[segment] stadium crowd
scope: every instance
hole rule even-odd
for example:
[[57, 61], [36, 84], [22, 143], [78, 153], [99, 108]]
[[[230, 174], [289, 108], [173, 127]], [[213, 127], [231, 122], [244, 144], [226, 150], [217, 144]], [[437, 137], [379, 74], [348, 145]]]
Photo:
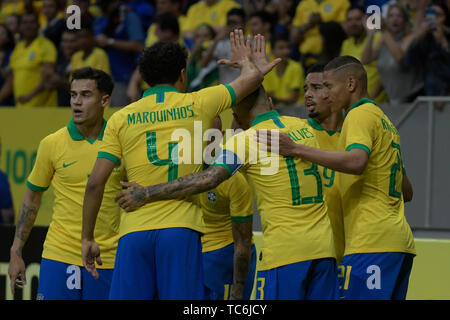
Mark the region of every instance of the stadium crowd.
[[[261, 33], [266, 38], [266, 51], [271, 59], [282, 58], [282, 63], [264, 80], [264, 87], [280, 111], [289, 109], [284, 106], [298, 107], [303, 103], [305, 70], [314, 63], [324, 64], [339, 55], [351, 55], [362, 61], [369, 76], [369, 95], [378, 103], [394, 103], [410, 102], [420, 95], [445, 96], [450, 93], [450, 25], [449, 0], [237, 0], [130, 0], [126, 1], [52, 0], [1, 0], [0, 19], [0, 106], [69, 107], [69, 80], [73, 70], [87, 66], [102, 70], [112, 75], [115, 85], [111, 101], [112, 107], [121, 107], [139, 99], [148, 85], [142, 80], [137, 68], [137, 61], [143, 49], [158, 41], [170, 41], [180, 43], [189, 49], [187, 91], [193, 91], [219, 83], [228, 84], [239, 75], [239, 71], [216, 63], [220, 59], [230, 56], [229, 31], [241, 27], [249, 37]], [[366, 12], [369, 5], [377, 5], [381, 10], [383, 19], [379, 29], [368, 30], [366, 22], [369, 16]], [[81, 11], [81, 29], [68, 30], [66, 21], [70, 16], [65, 9], [70, 5], [78, 5]]]

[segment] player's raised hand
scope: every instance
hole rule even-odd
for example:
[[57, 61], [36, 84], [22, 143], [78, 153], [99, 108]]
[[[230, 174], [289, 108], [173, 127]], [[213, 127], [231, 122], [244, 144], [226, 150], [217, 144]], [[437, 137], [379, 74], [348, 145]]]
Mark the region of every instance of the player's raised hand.
[[245, 41], [243, 30], [236, 29], [230, 33], [230, 37], [231, 53], [230, 59], [222, 59], [217, 62], [220, 64], [224, 64], [236, 68], [242, 68], [242, 63], [251, 59], [252, 50], [251, 49], [251, 41], [249, 36]]
[[267, 59], [266, 50], [266, 45], [264, 36], [259, 34], [254, 37], [252, 52], [252, 60], [253, 62], [263, 75], [264, 75], [271, 71], [277, 64], [281, 62], [281, 58], [278, 58], [269, 63]]
[[121, 185], [126, 188], [115, 197], [115, 202], [118, 202], [119, 206], [127, 212], [133, 211], [146, 204], [147, 202], [147, 196], [146, 189], [142, 186], [134, 182], [128, 182], [120, 181]]
[[99, 279], [99, 275], [95, 265], [95, 261], [99, 265], [103, 265], [100, 256], [100, 250], [98, 245], [94, 240], [90, 240], [82, 239], [82, 258], [83, 264], [86, 269], [95, 279]]

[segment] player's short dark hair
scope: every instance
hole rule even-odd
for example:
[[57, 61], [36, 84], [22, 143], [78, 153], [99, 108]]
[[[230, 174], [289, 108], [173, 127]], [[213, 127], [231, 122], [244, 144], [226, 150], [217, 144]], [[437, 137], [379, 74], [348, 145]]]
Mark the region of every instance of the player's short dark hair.
[[88, 67], [78, 69], [74, 70], [72, 74], [72, 80], [85, 80], [83, 79], [95, 80], [97, 85], [97, 89], [102, 93], [107, 93], [105, 94], [111, 95], [114, 87], [114, 83], [112, 77], [108, 74], [101, 70]]
[[325, 67], [323, 71], [328, 71], [335, 70], [335, 72], [343, 72], [345, 71], [347, 75], [352, 75], [356, 77], [359, 81], [361, 85], [364, 89], [367, 89], [367, 74], [362, 63], [356, 58], [352, 56], [339, 56], [330, 61]]
[[344, 65], [353, 64], [361, 65], [362, 67], [362, 63], [356, 58], [352, 56], [340, 56], [333, 59], [328, 63], [326, 65], [324, 68], [324, 71], [328, 71], [330, 70], [337, 69], [344, 66]]
[[326, 67], [322, 64], [312, 64], [306, 71], [305, 76], [306, 76], [311, 73], [323, 73], [324, 71], [324, 67]]
[[228, 22], [228, 18], [233, 15], [239, 16], [243, 19], [244, 23], [246, 19], [246, 14], [244, 10], [241, 8], [231, 8], [227, 13], [227, 20]]
[[186, 63], [188, 55], [187, 50], [178, 43], [166, 42], [157, 42], [151, 46], [144, 49], [138, 63], [140, 72], [143, 79], [148, 85], [153, 86], [160, 84], [174, 84], [178, 79], [183, 68], [186, 68]]
[[163, 30], [169, 30], [176, 35], [179, 35], [180, 31], [180, 29], [178, 19], [174, 14], [167, 12], [168, 13], [163, 13], [156, 16], [153, 22], [154, 23], [158, 24], [160, 29]]
[[290, 42], [289, 32], [283, 32], [282, 33], [278, 33], [272, 36], [271, 37], [270, 44], [271, 42], [271, 48], [273, 49], [278, 41], [281, 41]]

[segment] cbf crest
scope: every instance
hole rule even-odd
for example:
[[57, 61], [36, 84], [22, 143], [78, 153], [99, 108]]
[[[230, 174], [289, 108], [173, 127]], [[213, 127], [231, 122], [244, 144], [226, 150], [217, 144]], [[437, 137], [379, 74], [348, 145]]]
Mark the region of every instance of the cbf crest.
[[208, 201], [215, 203], [217, 199], [217, 196], [215, 192], [208, 191], [210, 192], [207, 193], [207, 197]]

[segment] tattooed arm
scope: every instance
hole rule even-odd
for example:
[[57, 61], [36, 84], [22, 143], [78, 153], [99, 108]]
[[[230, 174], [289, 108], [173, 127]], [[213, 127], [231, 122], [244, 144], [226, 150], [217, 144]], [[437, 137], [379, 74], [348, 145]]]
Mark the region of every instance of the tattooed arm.
[[167, 183], [145, 187], [141, 186], [136, 183], [121, 182], [122, 185], [128, 188], [116, 196], [115, 200], [127, 212], [132, 211], [148, 203], [161, 200], [177, 199], [182, 198], [207, 191], [217, 186], [222, 182], [230, 177], [229, 173], [224, 167], [217, 165], [212, 165], [207, 170], [197, 173], [188, 175]]
[[21, 209], [19, 213], [14, 240], [10, 250], [10, 260], [8, 272], [10, 277], [10, 285], [13, 296], [15, 291], [15, 287], [23, 288], [26, 283], [25, 272], [25, 265], [22, 256], [22, 249], [25, 244], [33, 226], [40, 206], [42, 196], [42, 192], [37, 192], [30, 189], [27, 189], [23, 198]]
[[249, 272], [251, 256], [252, 236], [252, 221], [248, 221], [244, 222], [232, 222], [232, 230], [234, 241], [234, 260], [233, 281], [233, 285], [230, 300], [242, 300], [246, 281]]

